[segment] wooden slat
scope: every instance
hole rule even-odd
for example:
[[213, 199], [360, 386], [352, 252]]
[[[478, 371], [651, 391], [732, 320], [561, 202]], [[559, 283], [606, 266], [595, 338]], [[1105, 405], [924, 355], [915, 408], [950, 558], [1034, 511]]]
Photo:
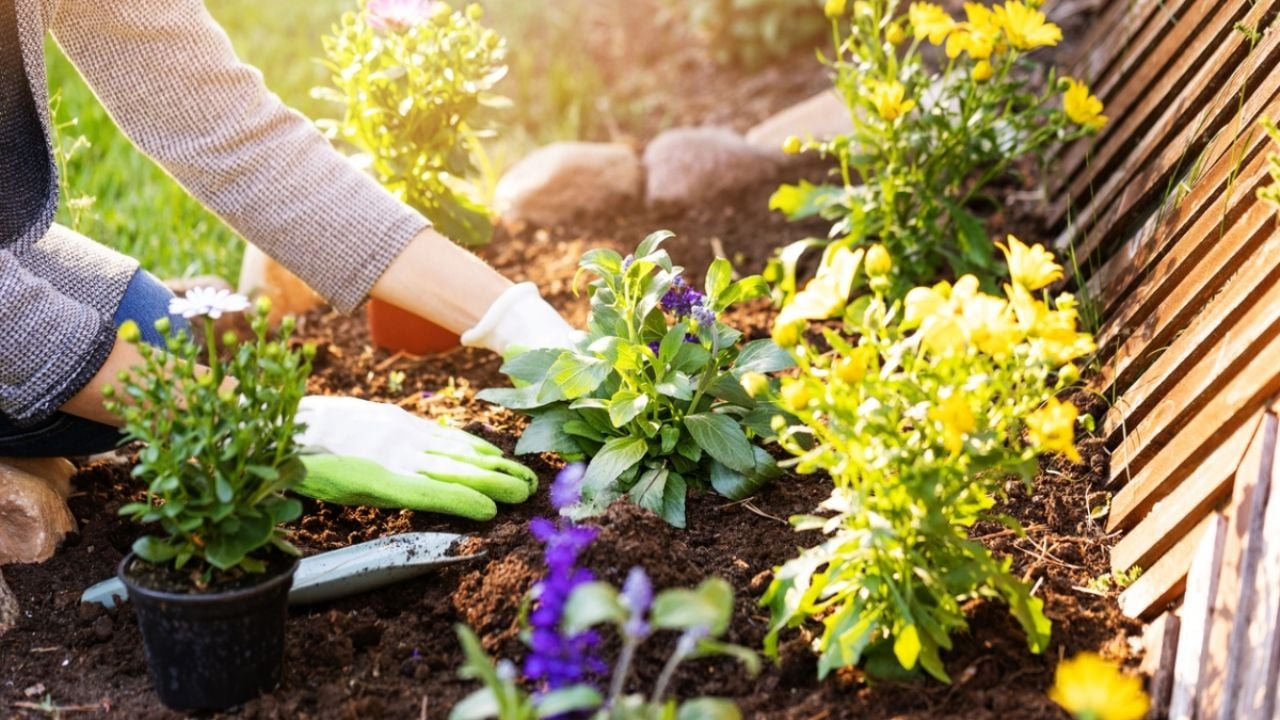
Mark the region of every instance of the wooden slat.
[[[1196, 526], [1208, 514], [1228, 499], [1236, 469], [1259, 426], [1263, 413], [1258, 412], [1253, 418], [1239, 426], [1229, 438], [1200, 460], [1196, 468], [1165, 498], [1153, 505], [1151, 511], [1116, 543], [1111, 552], [1111, 567], [1117, 571], [1126, 571], [1134, 567], [1148, 568], [1190, 529]], [[1116, 530], [1109, 519], [1109, 531]]]
[[1132, 618], [1149, 619], [1161, 612], [1173, 601], [1185, 592], [1188, 572], [1201, 540], [1212, 525], [1212, 514], [1185, 535], [1157, 562], [1129, 586], [1119, 597], [1119, 606], [1125, 615]]
[[1236, 476], [1231, 506], [1227, 513], [1227, 531], [1224, 543], [1218, 590], [1213, 607], [1205, 656], [1205, 668], [1196, 700], [1196, 717], [1200, 720], [1234, 720], [1237, 697], [1234, 690], [1238, 682], [1240, 656], [1232, 652], [1240, 643], [1246, 630], [1247, 614], [1241, 610], [1247, 608], [1252, 597], [1253, 581], [1260, 560], [1258, 556], [1267, 496], [1270, 490], [1271, 462], [1275, 452], [1277, 436], [1277, 417], [1267, 412]]
[[[1280, 32], [1264, 34], [1264, 40], [1243, 58], [1232, 58], [1231, 53], [1241, 51], [1242, 36], [1234, 32], [1215, 56], [1194, 76], [1186, 80], [1188, 91], [1177, 98], [1132, 151], [1127, 153], [1124, 163], [1098, 186], [1084, 209], [1057, 239], [1055, 245], [1062, 253], [1074, 249], [1077, 259], [1086, 260], [1127, 223], [1132, 222], [1134, 213], [1154, 203], [1176, 173], [1197, 156], [1238, 111], [1242, 99], [1251, 96], [1271, 73], [1280, 58]], [[1252, 22], [1256, 16], [1275, 12], [1274, 2], [1257, 4], [1245, 22]], [[1224, 68], [1235, 69], [1225, 83], [1230, 92], [1219, 92], [1216, 74]]]
[[1192, 720], [1195, 708], [1194, 702], [1203, 669], [1202, 656], [1208, 639], [1209, 619], [1216, 598], [1222, 553], [1227, 524], [1223, 514], [1216, 513], [1207, 518], [1205, 531], [1193, 558], [1186, 585], [1186, 598], [1180, 610], [1180, 630], [1175, 666], [1174, 684], [1168, 716], [1169, 720]]
[[1194, 461], [1228, 438], [1230, 434], [1270, 397], [1280, 390], [1280, 322], [1276, 322], [1269, 341], [1248, 360], [1220, 391], [1205, 400], [1203, 407], [1185, 422], [1159, 453], [1129, 477], [1124, 467], [1112, 468], [1111, 482], [1128, 480], [1112, 499], [1109, 518], [1115, 527], [1128, 527], [1149, 511], [1153, 504], [1168, 495], [1195, 466]]
[[[1236, 276], [1196, 321], [1194, 330], [1176, 337], [1153, 367], [1155, 371], [1143, 375], [1139, 382], [1119, 399], [1107, 416], [1103, 431], [1117, 446], [1111, 457], [1112, 477], [1134, 472], [1180, 428], [1183, 422], [1223, 385], [1234, 377], [1235, 369], [1245, 362], [1280, 329], [1280, 274], [1280, 234], [1268, 232], [1270, 253], [1252, 253]], [[1274, 229], [1273, 213], [1267, 222], [1268, 230]]]
[[1059, 184], [1050, 186], [1051, 193], [1057, 198], [1068, 187], [1087, 187], [1090, 180], [1109, 171], [1118, 154], [1112, 149], [1130, 144], [1148, 128], [1148, 115], [1160, 110], [1181, 87], [1181, 76], [1199, 66], [1200, 53], [1206, 56], [1213, 50], [1208, 41], [1198, 44], [1197, 37], [1219, 36], [1243, 13], [1248, 0], [1241, 0], [1229, 6], [1229, 11], [1216, 9], [1214, 0], [1166, 0], [1167, 13], [1163, 13], [1153, 22], [1148, 21], [1123, 51], [1120, 61], [1100, 74], [1087, 76], [1095, 79], [1094, 94], [1104, 101], [1105, 111], [1111, 121], [1091, 142], [1074, 143], [1062, 153], [1055, 176], [1061, 179]]
[[1241, 717], [1272, 718], [1277, 711], [1277, 686], [1280, 682], [1280, 490], [1277, 486], [1277, 468], [1280, 463], [1273, 451], [1270, 468], [1271, 486], [1264, 522], [1260, 533], [1261, 541], [1259, 552], [1261, 559], [1253, 585], [1253, 600], [1247, 615], [1247, 633], [1242, 645], [1234, 649], [1241, 657], [1241, 667], [1247, 669], [1237, 695], [1239, 699], [1237, 714]]
[[[1261, 177], [1251, 176], [1222, 201], [1221, 212], [1206, 213], [1169, 253], [1152, 268], [1146, 281], [1131, 291], [1127, 300], [1106, 315], [1108, 321], [1098, 334], [1100, 373], [1091, 383], [1095, 389], [1110, 394], [1113, 387], [1122, 390], [1129, 387], [1154, 359], [1152, 355], [1162, 350], [1192, 322], [1192, 318], [1225, 282], [1254, 255], [1271, 251], [1268, 237], [1274, 226], [1275, 211], [1256, 200], [1253, 191], [1263, 183], [1265, 163], [1259, 162]], [[1215, 334], [1214, 328], [1208, 327], [1207, 335]]]
[[[1097, 18], [1093, 20], [1091, 29], [1080, 44], [1081, 52], [1071, 64], [1074, 76], [1093, 81], [1099, 78], [1109, 78], [1123, 74], [1123, 70], [1115, 68], [1116, 72], [1112, 72], [1115, 63], [1137, 44], [1134, 38], [1150, 24], [1149, 19], [1163, 0], [1111, 0]], [[1172, 18], [1165, 17], [1165, 22], [1171, 22]], [[1120, 82], [1123, 78], [1117, 78], [1116, 82]]]
[[1147, 716], [1147, 720], [1160, 720], [1167, 715], [1173, 684], [1173, 673], [1180, 629], [1180, 620], [1174, 612], [1170, 611], [1162, 614], [1145, 628], [1143, 634], [1143, 657], [1138, 670], [1149, 676], [1148, 693], [1150, 700], [1150, 705]]

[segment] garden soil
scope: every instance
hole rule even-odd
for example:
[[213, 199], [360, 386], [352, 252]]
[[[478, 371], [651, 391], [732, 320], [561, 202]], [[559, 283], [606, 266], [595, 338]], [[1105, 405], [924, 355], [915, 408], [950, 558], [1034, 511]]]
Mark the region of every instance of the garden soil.
[[[1005, 510], [1025, 525], [1024, 537], [995, 524], [973, 532], [1036, 588], [1054, 625], [1052, 644], [1042, 656], [1028, 652], [1024, 635], [1002, 605], [974, 600], [968, 608], [971, 628], [945, 657], [953, 682], [873, 683], [853, 669], [818, 680], [810, 645], [818, 626], [784, 633], [779, 660], [752, 679], [730, 660], [692, 661], [681, 670], [675, 689], [679, 696], [718, 695], [735, 699], [749, 719], [832, 720], [859, 718], [1066, 718], [1045, 696], [1059, 660], [1088, 649], [1130, 661], [1140, 626], [1120, 616], [1113, 595], [1090, 585], [1107, 572], [1110, 541], [1091, 510], [1105, 503], [1106, 453], [1097, 440], [1084, 440], [1082, 465], [1046, 465], [1029, 492], [1014, 481]], [[246, 718], [441, 718], [477, 685], [456, 675], [463, 658], [453, 630], [461, 622], [475, 629], [491, 653], [512, 659], [524, 656], [518, 628], [522, 601], [542, 571], [540, 548], [527, 531], [530, 518], [551, 515], [546, 489], [559, 466], [552, 456], [528, 458], [544, 488], [523, 506], [504, 508], [497, 520], [483, 524], [430, 514], [341, 507], [308, 501], [294, 539], [307, 555], [409, 530], [465, 534], [460, 551], [483, 551], [483, 557], [384, 590], [290, 612], [285, 671], [278, 690], [225, 715]], [[123, 453], [83, 464], [70, 505], [81, 526], [54, 558], [43, 565], [6, 567], [5, 575], [23, 607], [18, 627], [0, 640], [0, 718], [53, 716], [53, 705], [74, 717], [169, 718], [179, 716], [159, 706], [151, 689], [141, 639], [130, 606], [111, 611], [77, 602], [82, 588], [110, 576], [140, 530], [116, 511], [142, 494], [129, 475], [130, 455]], [[631, 566], [644, 566], [659, 588], [692, 585], [715, 574], [731, 582], [738, 597], [727, 640], [758, 649], [768, 628], [768, 613], [757, 605], [774, 569], [820, 536], [796, 533], [785, 519], [812, 510], [831, 490], [826, 477], [786, 475], [743, 503], [708, 494], [690, 498], [688, 530], [677, 530], [634, 506], [619, 504], [590, 522], [601, 530], [584, 560], [600, 577], [620, 584]], [[572, 290], [577, 258], [589, 248], [608, 246], [625, 253], [650, 231], [667, 228], [679, 234], [666, 247], [697, 278], [716, 254], [724, 254], [743, 272], [759, 272], [776, 246], [823, 232], [822, 224], [787, 223], [765, 208], [777, 180], [820, 179], [826, 168], [800, 164], [786, 169], [782, 176], [689, 211], [661, 214], [639, 211], [561, 228], [504, 228], [481, 255], [516, 280], [532, 280], [579, 326], [586, 318], [586, 301]], [[371, 349], [363, 320], [318, 309], [301, 320], [299, 337], [318, 344], [311, 390], [393, 402], [428, 417], [446, 417], [511, 452], [525, 422], [519, 416], [474, 399], [478, 389], [506, 384], [493, 355], [465, 349], [424, 359]], [[724, 318], [751, 338], [767, 336], [774, 310], [760, 300]], [[660, 636], [643, 649], [631, 687], [650, 687], [673, 641]], [[1038, 240], [1033, 209], [1014, 202], [1007, 216], [989, 218], [990, 229]], [[1023, 187], [1009, 187], [1008, 198], [1030, 197]]]

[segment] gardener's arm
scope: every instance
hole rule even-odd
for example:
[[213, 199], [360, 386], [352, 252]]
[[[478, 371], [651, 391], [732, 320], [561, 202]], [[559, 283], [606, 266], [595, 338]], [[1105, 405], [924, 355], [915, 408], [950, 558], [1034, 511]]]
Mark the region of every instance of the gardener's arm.
[[[343, 312], [355, 309], [370, 293], [459, 332], [472, 327], [512, 283], [427, 227], [429, 223], [342, 157], [303, 115], [289, 109], [264, 86], [260, 72], [238, 61], [229, 40], [199, 0], [62, 0], [51, 25], [54, 35], [128, 136], [242, 235], [289, 268]], [[527, 291], [516, 292], [510, 306], [529, 306]], [[538, 317], [547, 316], [539, 299]], [[557, 333], [568, 334], [561, 320]], [[475, 342], [501, 351], [494, 343]], [[471, 340], [489, 333], [470, 333]], [[526, 320], [520, 327], [540, 325]]]

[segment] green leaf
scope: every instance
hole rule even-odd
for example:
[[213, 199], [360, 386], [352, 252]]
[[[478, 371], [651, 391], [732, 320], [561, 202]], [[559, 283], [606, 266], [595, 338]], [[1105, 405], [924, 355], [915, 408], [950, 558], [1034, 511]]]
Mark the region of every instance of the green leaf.
[[957, 239], [961, 250], [961, 256], [964, 262], [963, 266], [956, 268], [957, 272], [975, 272], [981, 279], [1000, 274], [995, 271], [1001, 266], [995, 260], [993, 243], [986, 230], [985, 224], [950, 200], [939, 199], [958, 227]]
[[550, 368], [564, 351], [557, 349], [535, 349], [520, 353], [509, 359], [502, 365], [501, 372], [513, 380], [523, 383], [534, 384], [540, 383], [548, 376]]
[[592, 425], [584, 420], [578, 419], [567, 421], [563, 426], [563, 430], [566, 434], [585, 438], [599, 443], [603, 443], [607, 440], [606, 436]]
[[845, 191], [842, 187], [834, 185], [815, 185], [803, 179], [798, 185], [784, 184], [770, 197], [768, 208], [783, 213], [792, 221], [817, 216], [833, 203], [838, 201]]
[[600, 386], [608, 376], [611, 370], [610, 364], [605, 360], [572, 353], [565, 353], [558, 358], [548, 371], [548, 377], [551, 384], [544, 384], [544, 391], [538, 395], [544, 402], [554, 398], [555, 393], [547, 392], [548, 388], [554, 387], [568, 399], [574, 399], [590, 393]]
[[579, 261], [579, 268], [588, 270], [598, 275], [613, 275], [620, 271], [623, 258], [619, 253], [612, 249], [603, 248], [590, 250], [583, 254]]
[[663, 515], [664, 505], [664, 492], [666, 487], [669, 470], [664, 467], [649, 469], [642, 473], [636, 483], [629, 492], [631, 499], [638, 505], [660, 516]]
[[741, 473], [731, 469], [718, 462], [713, 462], [711, 466], [710, 481], [716, 492], [728, 499], [736, 501], [750, 497], [780, 473], [772, 457], [762, 448], [753, 446], [752, 449], [755, 456], [758, 470], [748, 473]]
[[700, 413], [684, 417], [684, 423], [696, 443], [711, 456], [731, 469], [744, 473], [754, 472], [756, 466], [755, 457], [750, 443], [737, 421], [726, 415], [711, 413]]
[[710, 639], [703, 639], [698, 644], [694, 658], [703, 658], [717, 656], [727, 656], [737, 659], [745, 668], [750, 676], [757, 676], [761, 669], [761, 661], [756, 652], [748, 648], [738, 645]]
[[576, 440], [564, 429], [565, 425], [575, 419], [575, 414], [568, 409], [557, 407], [535, 415], [517, 443], [515, 451], [519, 455], [547, 452], [570, 454], [582, 452]]
[[770, 339], [762, 339], [749, 342], [743, 346], [733, 367], [735, 374], [740, 374], [748, 372], [756, 372], [766, 374], [788, 369], [795, 366], [794, 360], [789, 353]]
[[737, 303], [769, 295], [769, 283], [759, 275], [753, 275], [733, 283], [718, 299], [713, 307], [719, 312]]
[[742, 385], [738, 377], [733, 374], [722, 374], [708, 387], [706, 392], [713, 397], [744, 408], [754, 407], [755, 401]]
[[684, 702], [678, 709], [675, 720], [741, 720], [742, 716], [740, 711], [732, 701], [723, 698], [701, 697]]
[[475, 691], [453, 706], [448, 716], [449, 720], [486, 720], [501, 717], [501, 706], [493, 690], [487, 687], [483, 687]]
[[732, 268], [728, 260], [722, 257], [716, 257], [708, 268], [705, 279], [705, 285], [704, 289], [708, 302], [712, 307], [716, 307], [719, 299], [729, 287], [732, 281]]
[[607, 582], [588, 582], [575, 588], [565, 604], [561, 630], [570, 635], [575, 635], [602, 623], [621, 623], [626, 621], [628, 613], [619, 600], [618, 591]]
[[559, 689], [547, 693], [536, 700], [537, 718], [550, 718], [568, 714], [592, 710], [603, 704], [604, 699], [600, 692], [594, 688], [586, 685], [577, 685]]
[[660, 514], [666, 522], [674, 527], [682, 529], [686, 527], [686, 507], [687, 485], [685, 478], [678, 473], [670, 472], [666, 480], [663, 495], [663, 506]]
[[655, 628], [685, 630], [703, 626], [709, 631], [710, 637], [720, 637], [727, 628], [733, 611], [733, 592], [731, 586], [720, 578], [713, 577], [705, 580], [694, 590], [681, 588], [665, 590], [655, 597], [651, 612], [651, 622]]
[[178, 554], [178, 550], [155, 536], [145, 536], [137, 539], [133, 544], [132, 549], [141, 559], [154, 564], [161, 564], [172, 559]]
[[620, 390], [609, 400], [608, 411], [610, 419], [614, 427], [621, 428], [645, 410], [648, 405], [649, 397], [629, 390]]
[[675, 236], [673, 232], [665, 230], [661, 230], [652, 233], [645, 238], [639, 245], [635, 253], [636, 259], [645, 258], [657, 251], [662, 242]]
[[465, 246], [476, 246], [486, 244], [492, 236], [493, 224], [489, 210], [482, 205], [461, 194], [446, 190], [441, 195], [440, 202], [434, 207], [417, 208], [431, 220], [436, 229], [446, 237]]
[[585, 490], [600, 490], [608, 487], [622, 474], [639, 463], [647, 451], [647, 444], [643, 438], [617, 437], [607, 441], [601, 450], [591, 461], [584, 476], [583, 485]]
[[908, 624], [897, 633], [893, 645], [893, 651], [900, 664], [907, 669], [911, 669], [916, 666], [922, 647], [918, 629], [915, 624]]
[[[544, 400], [540, 397], [543, 393], [544, 384], [536, 384], [518, 388], [488, 388], [477, 393], [476, 398], [513, 410], [524, 410], [533, 409], [563, 399], [563, 397], [550, 397]], [[546, 385], [553, 395], [562, 395], [554, 385]]]

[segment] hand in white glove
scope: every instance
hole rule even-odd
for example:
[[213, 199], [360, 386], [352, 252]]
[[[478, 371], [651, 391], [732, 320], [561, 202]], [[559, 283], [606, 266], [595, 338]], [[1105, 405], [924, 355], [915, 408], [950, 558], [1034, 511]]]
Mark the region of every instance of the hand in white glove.
[[301, 400], [296, 419], [307, 427], [295, 437], [309, 473], [299, 490], [304, 495], [337, 503], [428, 510], [487, 520], [497, 512], [493, 502], [522, 503], [538, 487], [535, 473], [519, 463], [505, 458], [499, 448], [471, 434], [421, 418], [396, 406], [347, 397], [307, 396]]
[[511, 286], [491, 305], [477, 325], [461, 335], [463, 345], [488, 349], [503, 355], [538, 348], [570, 348], [579, 334], [541, 296], [536, 286], [531, 281]]

